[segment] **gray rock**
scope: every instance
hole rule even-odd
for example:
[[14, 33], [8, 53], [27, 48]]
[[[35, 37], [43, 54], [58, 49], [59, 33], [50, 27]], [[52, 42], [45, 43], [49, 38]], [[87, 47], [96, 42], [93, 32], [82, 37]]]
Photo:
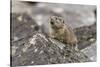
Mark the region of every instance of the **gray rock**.
[[[23, 45], [18, 46], [18, 48], [16, 48], [16, 52], [15, 53], [12, 57], [12, 65], [15, 66], [31, 65], [37, 65], [52, 64], [67, 63], [71, 63], [84, 62], [88, 62], [90, 61], [89, 58], [80, 51], [76, 52], [78, 51], [73, 51], [69, 48], [71, 47], [66, 46], [62, 47], [64, 49], [62, 49], [57, 45], [61, 43], [56, 42], [58, 41], [52, 40], [51, 42], [50, 38], [46, 37], [44, 37], [46, 36], [40, 33], [37, 33], [32, 36], [34, 37], [30, 37], [30, 39]], [[63, 45], [65, 45], [64, 43]]]
[[81, 51], [90, 58], [91, 61], [96, 62], [97, 56], [97, 51], [96, 47], [97, 49], [96, 43], [92, 43], [94, 44], [90, 44], [92, 45], [82, 50]]
[[26, 38], [26, 39], [33, 35], [34, 32], [39, 30], [39, 26], [36, 24], [35, 20], [30, 17], [27, 13], [11, 13], [11, 22], [12, 20], [11, 25], [11, 41], [13, 42], [22, 40]]
[[78, 47], [79, 49], [83, 49], [87, 47], [88, 46], [89, 46], [95, 42], [97, 37], [96, 34], [96, 23], [90, 26], [86, 26], [74, 29], [76, 35], [78, 39]]

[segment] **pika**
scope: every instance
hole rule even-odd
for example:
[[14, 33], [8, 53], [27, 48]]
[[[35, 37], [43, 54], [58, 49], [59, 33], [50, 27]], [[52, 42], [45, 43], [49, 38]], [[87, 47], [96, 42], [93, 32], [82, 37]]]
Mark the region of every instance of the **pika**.
[[77, 45], [78, 41], [76, 35], [74, 33], [72, 28], [68, 25], [64, 23], [64, 19], [62, 17], [56, 16], [51, 16], [49, 20], [49, 26], [50, 24], [49, 32], [49, 36], [54, 39], [56, 39], [66, 44], [68, 44], [72, 46], [71, 48], [77, 50], [78, 50], [78, 46]]

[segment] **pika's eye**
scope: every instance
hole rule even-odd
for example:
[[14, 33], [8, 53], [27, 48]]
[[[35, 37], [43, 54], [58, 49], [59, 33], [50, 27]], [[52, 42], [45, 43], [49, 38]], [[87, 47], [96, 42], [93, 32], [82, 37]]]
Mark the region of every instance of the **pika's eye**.
[[53, 25], [55, 23], [51, 21], [50, 23]]

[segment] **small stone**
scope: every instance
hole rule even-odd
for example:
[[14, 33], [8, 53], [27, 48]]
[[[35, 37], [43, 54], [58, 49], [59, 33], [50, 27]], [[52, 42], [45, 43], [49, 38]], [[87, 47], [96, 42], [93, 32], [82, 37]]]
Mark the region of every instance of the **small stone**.
[[19, 38], [15, 36], [14, 37], [14, 41], [17, 41]]
[[31, 28], [34, 28], [36, 26], [32, 25], [31, 24]]
[[33, 38], [29, 39], [29, 43], [34, 45], [36, 43], [36, 39], [37, 35], [34, 35]]
[[12, 50], [12, 56], [14, 56], [16, 52], [16, 50]]
[[94, 58], [92, 57], [89, 59], [94, 60]]
[[21, 50], [24, 52], [26, 52], [27, 48], [28, 47], [26, 47]]
[[42, 54], [44, 51], [42, 49], [39, 54]]
[[38, 50], [39, 49], [35, 49], [34, 52], [37, 52]]
[[96, 39], [92, 38], [88, 41], [92, 42], [95, 41], [95, 40]]
[[65, 55], [63, 58], [64, 59], [66, 59]]
[[34, 62], [35, 61], [31, 61], [32, 65]]
[[32, 45], [30, 44], [26, 45], [23, 46], [25, 47], [21, 50], [24, 52], [28, 51], [26, 50]]
[[13, 46], [12, 47], [12, 53], [11, 51], [12, 55], [13, 56], [14, 56], [16, 52], [16, 49], [19, 47]]
[[21, 21], [22, 21], [22, 16], [17, 17], [18, 20]]
[[19, 57], [21, 57], [20, 53], [18, 56]]

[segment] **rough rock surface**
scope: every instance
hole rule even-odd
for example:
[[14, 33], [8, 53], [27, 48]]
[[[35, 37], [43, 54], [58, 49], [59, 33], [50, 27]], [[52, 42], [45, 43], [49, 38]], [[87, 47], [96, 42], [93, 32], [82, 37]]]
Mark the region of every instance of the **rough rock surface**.
[[[11, 13], [11, 39], [12, 43], [14, 43], [15, 41], [15, 44], [17, 40], [18, 41], [24, 40], [24, 41], [29, 38], [29, 37], [33, 35], [34, 32], [39, 30], [39, 27], [33, 19], [26, 13]], [[17, 43], [17, 44], [18, 44], [19, 43]], [[13, 45], [13, 44], [12, 44], [12, 45]]]
[[[24, 44], [17, 47], [15, 51], [16, 51], [15, 54], [12, 55], [12, 65], [14, 66], [18, 65], [16, 66], [27, 65], [38, 65], [51, 64], [66, 63], [72, 63], [83, 62], [87, 62], [92, 61], [85, 55], [83, 55], [85, 54], [79, 51], [78, 52], [74, 51], [71, 50], [70, 47], [66, 46], [62, 48], [64, 49], [62, 49], [58, 46], [56, 45], [58, 45], [57, 41], [51, 40], [51, 39], [46, 37], [42, 34], [41, 33], [37, 33], [35, 34], [34, 34], [32, 38], [30, 38], [28, 42]], [[60, 43], [59, 45], [61, 45]], [[64, 43], [63, 45], [65, 45]]]
[[96, 54], [97, 56], [97, 47], [96, 42], [92, 44], [90, 45], [92, 46], [86, 47], [86, 48], [81, 50], [84, 54], [88, 56], [90, 59], [91, 60], [96, 62], [97, 58]]
[[77, 48], [82, 49], [83, 49], [87, 47], [88, 46], [89, 46], [96, 41], [96, 23], [92, 24], [94, 25], [81, 27], [74, 29], [75, 33], [76, 34], [78, 39], [78, 43], [79, 47]]

